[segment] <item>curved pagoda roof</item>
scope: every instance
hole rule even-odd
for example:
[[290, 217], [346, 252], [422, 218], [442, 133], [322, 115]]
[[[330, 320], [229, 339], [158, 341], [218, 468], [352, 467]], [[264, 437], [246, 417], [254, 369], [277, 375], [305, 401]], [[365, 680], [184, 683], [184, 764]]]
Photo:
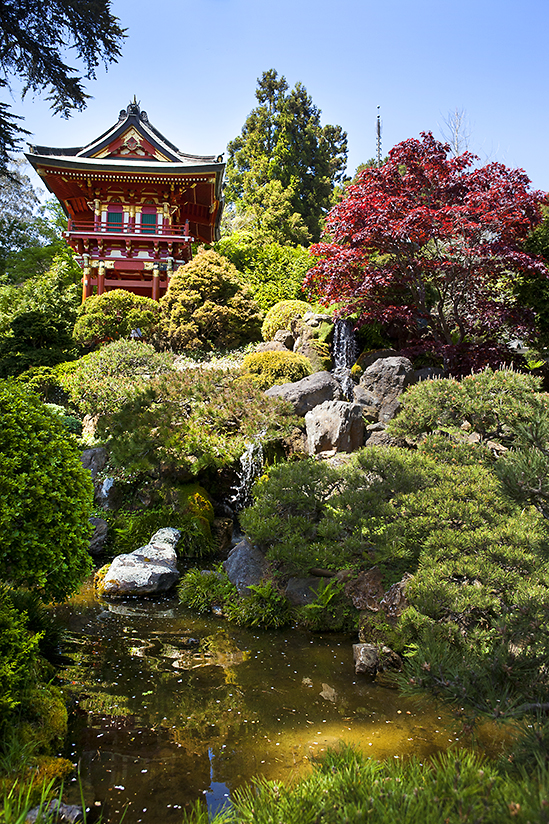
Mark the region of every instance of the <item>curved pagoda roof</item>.
[[92, 190], [98, 183], [121, 182], [134, 185], [150, 181], [156, 184], [174, 184], [179, 188], [207, 183], [211, 195], [199, 197], [199, 201], [209, 206], [215, 226], [213, 240], [218, 233], [223, 203], [222, 185], [225, 166], [222, 155], [214, 156], [193, 155], [182, 152], [153, 125], [135, 98], [127, 107], [120, 111], [117, 123], [83, 147], [56, 148], [29, 144], [29, 151], [26, 156], [49, 190], [58, 197], [67, 213], [73, 216], [85, 208], [84, 199], [92, 196]]

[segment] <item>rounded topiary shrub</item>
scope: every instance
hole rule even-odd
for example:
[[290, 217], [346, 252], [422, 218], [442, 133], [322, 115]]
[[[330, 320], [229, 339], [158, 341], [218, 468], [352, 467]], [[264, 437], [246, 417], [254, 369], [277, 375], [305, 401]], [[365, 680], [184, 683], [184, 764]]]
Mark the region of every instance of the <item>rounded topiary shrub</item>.
[[73, 332], [74, 339], [80, 344], [90, 346], [103, 342], [127, 338], [134, 332], [142, 339], [147, 339], [157, 327], [160, 317], [160, 307], [158, 302], [147, 297], [138, 295], [122, 289], [117, 289], [88, 298], [80, 308]]
[[273, 306], [268, 311], [262, 326], [261, 332], [264, 340], [271, 340], [278, 329], [289, 329], [292, 320], [296, 318], [300, 318], [313, 308], [309, 303], [299, 300], [288, 300], [281, 301]]
[[228, 260], [212, 250], [200, 252], [191, 262], [179, 268], [172, 278], [166, 294], [161, 300], [162, 318], [162, 334], [166, 342], [176, 351], [219, 348], [234, 348], [251, 341], [260, 340], [261, 311], [247, 289], [240, 283], [237, 269]]
[[244, 357], [242, 367], [245, 374], [252, 375], [254, 384], [261, 389], [266, 389], [276, 384], [295, 382], [311, 374], [313, 370], [310, 361], [304, 356], [288, 351], [268, 351], [252, 353]]
[[0, 536], [0, 578], [12, 585], [36, 589], [44, 600], [62, 600], [75, 591], [92, 566], [88, 552], [90, 529], [88, 519], [91, 513], [93, 489], [90, 473], [83, 468], [77, 443], [68, 433], [61, 419], [47, 410], [42, 402], [29, 390], [14, 381], [0, 381]]

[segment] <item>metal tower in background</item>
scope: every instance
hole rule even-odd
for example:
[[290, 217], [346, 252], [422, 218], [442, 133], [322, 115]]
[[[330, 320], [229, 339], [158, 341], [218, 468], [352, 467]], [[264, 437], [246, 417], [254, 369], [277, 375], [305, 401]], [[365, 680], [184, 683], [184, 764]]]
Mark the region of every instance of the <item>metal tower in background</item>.
[[377, 106], [377, 124], [376, 131], [377, 135], [376, 139], [377, 153], [377, 168], [381, 168], [380, 167], [382, 163], [381, 144], [381, 129], [380, 110], [380, 106]]

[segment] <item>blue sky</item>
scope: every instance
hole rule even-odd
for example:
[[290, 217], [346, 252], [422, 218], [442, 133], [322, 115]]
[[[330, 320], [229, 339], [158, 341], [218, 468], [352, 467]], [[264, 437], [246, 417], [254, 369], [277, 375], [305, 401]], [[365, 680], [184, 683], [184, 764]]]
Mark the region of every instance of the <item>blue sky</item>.
[[549, 16], [548, 0], [382, 0], [330, 0], [193, 0], [160, 0], [138, 3], [128, 0], [113, 0], [112, 9], [128, 32], [121, 61], [106, 72], [101, 68], [86, 88], [93, 97], [84, 113], [76, 113], [68, 121], [53, 116], [44, 100], [27, 98], [22, 104], [15, 93], [14, 111], [25, 117], [25, 125], [32, 133], [31, 142], [53, 146], [81, 146], [113, 124], [134, 93], [153, 124], [186, 153], [219, 154], [238, 133], [255, 103], [256, 81], [263, 71], [274, 67], [292, 86], [300, 80], [322, 112], [322, 122], [341, 125], [349, 135], [349, 173], [375, 153], [375, 125], [377, 106], [381, 106], [383, 153], [400, 141], [430, 129], [440, 139], [448, 113], [457, 108], [466, 111], [470, 133], [470, 148], [482, 159], [525, 169], [536, 189], [549, 190], [549, 107], [546, 87]]

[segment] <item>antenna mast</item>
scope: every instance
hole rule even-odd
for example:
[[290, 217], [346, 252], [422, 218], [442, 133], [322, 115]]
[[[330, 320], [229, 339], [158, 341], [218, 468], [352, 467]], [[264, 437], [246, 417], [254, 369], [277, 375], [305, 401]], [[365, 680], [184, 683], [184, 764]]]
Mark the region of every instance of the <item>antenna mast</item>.
[[377, 153], [377, 168], [380, 168], [382, 163], [381, 160], [382, 155], [381, 150], [381, 128], [380, 111], [380, 107], [378, 104], [377, 109], [377, 125], [376, 129], [377, 135], [376, 139]]

